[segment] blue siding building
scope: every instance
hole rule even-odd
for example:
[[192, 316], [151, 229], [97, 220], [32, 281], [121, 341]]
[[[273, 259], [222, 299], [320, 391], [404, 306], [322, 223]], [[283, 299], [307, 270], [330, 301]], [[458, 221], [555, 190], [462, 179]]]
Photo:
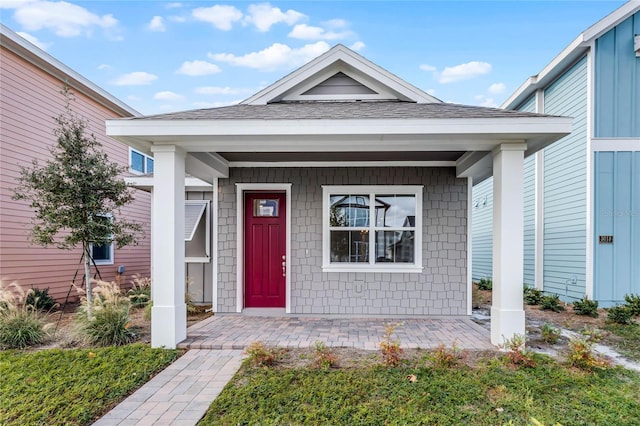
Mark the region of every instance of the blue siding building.
[[[597, 300], [605, 307], [621, 302], [627, 293], [640, 293], [640, 2], [630, 1], [583, 32], [538, 74], [530, 78], [505, 101], [502, 108], [573, 117], [573, 133], [524, 160], [524, 280], [526, 284], [560, 296], [570, 302], [586, 295]], [[476, 184], [473, 189], [472, 219], [473, 233], [473, 279], [491, 277], [492, 190], [494, 181], [490, 178]]]

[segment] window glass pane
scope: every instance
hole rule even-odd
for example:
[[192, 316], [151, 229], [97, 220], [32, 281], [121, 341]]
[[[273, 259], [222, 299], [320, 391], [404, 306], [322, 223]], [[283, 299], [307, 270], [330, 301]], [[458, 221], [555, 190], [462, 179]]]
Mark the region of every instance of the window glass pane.
[[279, 217], [279, 199], [255, 199], [253, 204], [253, 213], [254, 217]]
[[153, 158], [146, 157], [146, 173], [153, 173], [154, 171], [154, 162]]
[[414, 263], [415, 238], [415, 231], [376, 231], [375, 236], [376, 259], [376, 263]]
[[330, 216], [329, 218], [331, 227], [362, 227], [369, 226], [369, 195], [331, 195], [330, 200]]
[[141, 173], [144, 173], [144, 155], [134, 151], [131, 151], [131, 163], [130, 165], [131, 169], [137, 171]]
[[111, 244], [94, 244], [92, 248], [92, 253], [94, 261], [105, 261], [111, 260]]
[[333, 263], [368, 263], [369, 259], [369, 233], [366, 229], [361, 231], [330, 231], [330, 261]]
[[376, 227], [395, 227], [393, 228], [415, 227], [416, 201], [415, 195], [403, 194], [401, 195], [377, 195], [375, 201]]

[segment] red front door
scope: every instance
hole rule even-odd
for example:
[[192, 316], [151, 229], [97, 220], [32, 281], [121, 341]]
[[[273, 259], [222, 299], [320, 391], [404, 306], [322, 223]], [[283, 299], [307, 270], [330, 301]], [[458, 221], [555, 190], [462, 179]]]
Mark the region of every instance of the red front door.
[[284, 193], [245, 193], [245, 224], [245, 307], [285, 307], [286, 275], [286, 210]]

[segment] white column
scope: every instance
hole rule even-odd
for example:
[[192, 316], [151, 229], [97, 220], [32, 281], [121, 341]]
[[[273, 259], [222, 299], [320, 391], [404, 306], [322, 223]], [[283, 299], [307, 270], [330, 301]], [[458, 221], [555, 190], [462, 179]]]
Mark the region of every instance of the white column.
[[493, 167], [494, 175], [493, 192], [494, 196], [493, 217], [493, 282], [491, 320], [491, 343], [499, 345], [516, 334], [525, 335], [525, 316], [523, 306], [523, 227], [524, 151], [527, 145], [523, 143], [512, 143], [499, 145], [493, 152]]
[[152, 284], [154, 288], [151, 328], [151, 347], [175, 348], [177, 344], [186, 338], [185, 272], [184, 258], [185, 254], [184, 234], [185, 166], [185, 153], [177, 146], [155, 146], [151, 148], [154, 155], [154, 183], [153, 200], [152, 259], [153, 267]]

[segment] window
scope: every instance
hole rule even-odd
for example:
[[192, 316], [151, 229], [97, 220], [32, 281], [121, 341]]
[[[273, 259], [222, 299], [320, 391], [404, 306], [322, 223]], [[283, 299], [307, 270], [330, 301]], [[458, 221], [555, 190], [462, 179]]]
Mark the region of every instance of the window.
[[422, 186], [323, 186], [323, 270], [328, 272], [339, 271], [420, 272], [422, 268], [421, 243], [422, 237]]
[[205, 263], [210, 261], [210, 200], [185, 200], [185, 258], [186, 262], [197, 263]]
[[[96, 265], [110, 265], [114, 264], [114, 246], [113, 241], [105, 244], [91, 244], [90, 249], [90, 253], [93, 260]], [[106, 221], [111, 221], [111, 216], [109, 215], [99, 216]]]
[[130, 172], [138, 174], [144, 174], [153, 173], [154, 169], [154, 158], [147, 155], [132, 148], [129, 148], [129, 158]]

